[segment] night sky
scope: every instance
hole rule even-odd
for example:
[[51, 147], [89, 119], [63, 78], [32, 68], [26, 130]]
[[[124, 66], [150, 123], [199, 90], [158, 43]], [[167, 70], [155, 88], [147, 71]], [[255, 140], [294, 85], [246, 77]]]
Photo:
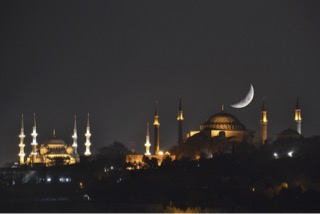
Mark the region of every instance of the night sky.
[[[278, 133], [287, 128], [294, 128], [293, 114], [297, 95], [299, 96], [302, 112], [302, 134], [307, 137], [320, 134], [320, 1], [130, 1], [2, 1], [0, 8], [0, 96], [0, 164], [11, 161], [17, 161], [21, 114], [25, 116], [26, 154], [30, 154], [33, 111], [37, 118], [38, 143], [52, 137], [52, 130], [68, 144], [72, 144], [73, 118], [77, 113], [78, 125], [78, 151], [83, 155], [85, 138], [86, 114], [90, 112], [92, 152], [96, 152], [98, 148], [109, 145], [116, 140], [139, 152], [144, 152], [146, 122], [153, 123], [154, 106], [157, 99], [160, 121], [160, 150], [167, 150], [177, 142], [177, 114], [179, 98], [182, 97], [184, 114], [184, 136], [188, 130], [196, 130], [210, 116], [220, 111], [221, 104], [225, 104], [225, 111], [235, 115], [248, 129], [258, 131], [262, 99], [265, 97], [269, 123], [268, 128], [270, 138], [276, 139]], [[244, 98], [252, 83], [255, 90], [254, 100], [244, 109], [235, 109], [229, 106]], [[151, 125], [151, 151], [153, 151], [153, 129]]]

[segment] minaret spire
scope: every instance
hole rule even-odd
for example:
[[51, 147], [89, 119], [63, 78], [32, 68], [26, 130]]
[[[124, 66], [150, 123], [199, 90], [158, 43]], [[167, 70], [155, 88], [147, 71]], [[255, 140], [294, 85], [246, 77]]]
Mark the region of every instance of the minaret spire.
[[24, 118], [22, 113], [21, 120], [21, 125], [19, 139], [20, 137], [19, 149], [20, 147], [19, 157], [19, 161], [20, 165], [23, 165], [24, 163], [25, 152], [24, 151], [25, 146], [24, 141], [25, 136], [24, 133]]
[[89, 156], [91, 155], [90, 148], [91, 144], [90, 139], [91, 135], [90, 130], [89, 113], [88, 112], [87, 119], [87, 124], [85, 136], [86, 136], [86, 140], [85, 144], [86, 150], [84, 154], [86, 155], [84, 156]]
[[78, 147], [77, 142], [77, 127], [76, 118], [76, 114], [74, 117], [74, 128], [72, 137], [73, 141], [73, 144], [72, 145], [74, 153], [77, 154], [77, 145]]
[[150, 146], [151, 146], [150, 142], [149, 127], [149, 123], [147, 123], [146, 139], [145, 148], [146, 146], [146, 151], [145, 155], [151, 155], [150, 150]]
[[155, 106], [155, 116], [158, 116], [158, 111], [157, 104], [158, 106], [158, 101], [156, 101]]
[[301, 110], [298, 96], [297, 98], [295, 110], [295, 115], [294, 119], [296, 123], [296, 128], [298, 133], [301, 134], [301, 121], [302, 123]]
[[33, 140], [31, 144], [32, 148], [31, 157], [32, 162], [34, 162], [38, 153], [37, 152], [37, 146], [38, 144], [36, 138], [38, 134], [37, 135], [36, 128], [36, 117], [34, 112], [34, 118], [33, 133], [32, 131], [31, 135], [33, 138]]
[[265, 106], [265, 99], [263, 99], [261, 112], [260, 129], [261, 140], [263, 145], [265, 144], [268, 137], [267, 136], [267, 126], [268, 122], [267, 117], [267, 112]]
[[182, 104], [182, 100], [180, 96], [179, 104], [178, 115], [177, 119], [178, 121], [178, 145], [182, 144], [183, 142], [183, 119], [184, 121], [183, 115]]
[[153, 126], [154, 124], [154, 140], [155, 144], [154, 142], [155, 147], [154, 154], [157, 155], [159, 154], [160, 148], [160, 144], [159, 127], [160, 126], [159, 119], [157, 104], [157, 100], [156, 102], [155, 109], [154, 121]]

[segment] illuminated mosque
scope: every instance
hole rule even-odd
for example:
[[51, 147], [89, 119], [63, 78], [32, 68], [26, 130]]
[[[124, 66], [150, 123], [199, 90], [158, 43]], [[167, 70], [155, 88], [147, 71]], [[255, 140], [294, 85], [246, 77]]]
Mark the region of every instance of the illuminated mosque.
[[[160, 125], [158, 111], [156, 105], [154, 119], [154, 154], [149, 153], [151, 145], [150, 143], [149, 126], [147, 125], [146, 143], [144, 145], [146, 149], [145, 154], [126, 155], [126, 163], [130, 163], [134, 165], [143, 165], [143, 157], [154, 158], [158, 159], [158, 164], [161, 165], [161, 163], [165, 157], [170, 156], [172, 160], [181, 158], [185, 155], [188, 156], [188, 152], [187, 149], [193, 153], [189, 157], [196, 159], [200, 158], [201, 150], [205, 150], [212, 154], [212, 150], [224, 153], [231, 153], [237, 146], [239, 147], [244, 144], [258, 148], [268, 143], [268, 126], [267, 111], [265, 105], [265, 101], [262, 102], [260, 125], [260, 132], [256, 134], [253, 130], [248, 130], [243, 123], [242, 123], [233, 115], [224, 111], [223, 104], [220, 112], [212, 115], [205, 122], [200, 125], [200, 129], [188, 132], [185, 138], [183, 138], [183, 119], [184, 121], [182, 106], [182, 102], [180, 97], [177, 120], [178, 122], [178, 129], [177, 144], [170, 153], [163, 153], [160, 149], [159, 127]], [[294, 119], [296, 126], [296, 130], [290, 129], [284, 131], [279, 134], [279, 139], [288, 138], [301, 138], [301, 124], [302, 120], [299, 99], [297, 98], [294, 114]]]
[[[145, 158], [150, 160], [155, 159], [159, 165], [168, 157], [172, 160], [188, 157], [192, 159], [200, 159], [204, 153], [207, 158], [219, 153], [232, 153], [237, 150], [240, 151], [242, 146], [251, 146], [256, 148], [268, 143], [268, 125], [267, 112], [264, 99], [262, 103], [259, 136], [253, 130], [248, 130], [244, 124], [240, 122], [238, 118], [231, 114], [224, 111], [223, 104], [220, 113], [214, 114], [201, 124], [199, 130], [194, 130], [187, 132], [186, 137], [183, 137], [183, 120], [184, 122], [181, 97], [179, 102], [177, 122], [178, 120], [177, 143], [170, 151], [164, 152], [160, 150], [160, 126], [158, 110], [156, 102], [153, 126], [154, 126], [154, 137], [153, 142], [154, 148], [153, 152], [150, 151], [151, 143], [150, 144], [149, 124], [147, 124], [146, 141], [144, 145], [146, 150], [144, 154], [131, 154], [126, 156], [126, 163], [136, 168], [143, 167]], [[33, 139], [30, 145], [32, 149], [25, 161], [24, 124], [22, 114], [21, 128], [19, 137], [20, 141], [19, 146], [20, 150], [19, 155], [19, 165], [36, 165], [38, 164], [47, 166], [60, 165], [68, 165], [80, 162], [80, 158], [77, 149], [78, 145], [77, 140], [77, 131], [76, 116], [74, 120], [74, 128], [72, 137], [73, 141], [73, 145], [68, 145], [61, 139], [57, 137], [55, 131], [53, 131], [53, 136], [39, 145], [37, 141], [36, 120], [34, 115], [33, 130], [31, 134]], [[294, 113], [294, 120], [296, 124], [296, 130], [290, 129], [284, 131], [280, 133], [278, 139], [301, 138], [301, 110], [298, 97]], [[89, 114], [87, 115], [86, 140], [84, 144], [86, 148], [84, 156], [91, 156], [90, 148], [91, 144], [90, 139], [91, 135], [90, 131]]]
[[[20, 150], [19, 155], [19, 165], [43, 165], [47, 166], [62, 165], [68, 165], [78, 163], [80, 162], [80, 158], [77, 149], [78, 145], [77, 140], [77, 130], [76, 115], [74, 121], [74, 128], [72, 137], [73, 143], [71, 146], [67, 145], [64, 141], [56, 136], [55, 130], [53, 130], [53, 136], [49, 139], [39, 146], [37, 140], [36, 119], [34, 114], [33, 130], [31, 134], [33, 139], [31, 143], [31, 147], [32, 149], [30, 154], [25, 161], [25, 150], [24, 137], [25, 139], [24, 130], [24, 125], [23, 116], [22, 114], [20, 134], [19, 136], [20, 140], [19, 146]], [[89, 156], [91, 155], [90, 148], [91, 144], [90, 139], [91, 135], [90, 130], [89, 115], [88, 113], [87, 121], [86, 134], [85, 132], [86, 140], [85, 144], [86, 149], [84, 155]]]

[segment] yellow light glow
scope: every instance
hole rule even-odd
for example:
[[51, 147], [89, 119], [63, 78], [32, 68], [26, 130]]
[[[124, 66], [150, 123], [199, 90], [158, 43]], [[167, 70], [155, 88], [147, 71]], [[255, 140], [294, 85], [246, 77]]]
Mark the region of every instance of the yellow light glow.
[[157, 116], [154, 117], [154, 121], [153, 125], [158, 126], [160, 125], [159, 121], [159, 117]]
[[301, 114], [300, 110], [295, 110], [295, 121], [301, 121], [301, 119], [302, 121]]
[[262, 117], [261, 122], [263, 123], [267, 123], [268, 122], [267, 117], [267, 112], [265, 111], [262, 112]]
[[84, 186], [83, 182], [80, 182], [79, 185], [80, 189], [83, 189], [84, 187]]
[[281, 184], [281, 188], [286, 189], [288, 189], [288, 183], [286, 182], [282, 182]]
[[182, 111], [179, 111], [178, 115], [177, 120], [184, 120]]

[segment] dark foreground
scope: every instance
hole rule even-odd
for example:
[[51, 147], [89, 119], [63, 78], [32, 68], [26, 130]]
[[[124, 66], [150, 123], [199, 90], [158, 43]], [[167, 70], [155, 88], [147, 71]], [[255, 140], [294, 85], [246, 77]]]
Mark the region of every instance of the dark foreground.
[[84, 164], [67, 167], [63, 166], [47, 168], [2, 169], [0, 193], [0, 212], [121, 212], [320, 212], [320, 157], [305, 157], [274, 159], [267, 158], [261, 153], [256, 152], [255, 154], [225, 155], [197, 161], [182, 160], [169, 163], [157, 168], [133, 171], [105, 168], [94, 162], [89, 162]]

